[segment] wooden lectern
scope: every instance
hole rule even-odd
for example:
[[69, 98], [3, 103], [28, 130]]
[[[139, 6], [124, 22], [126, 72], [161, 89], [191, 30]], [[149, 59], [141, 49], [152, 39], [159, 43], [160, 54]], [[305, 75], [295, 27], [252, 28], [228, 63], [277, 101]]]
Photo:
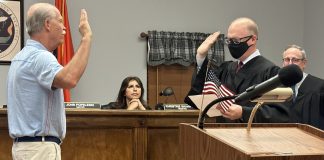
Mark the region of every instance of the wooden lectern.
[[300, 124], [252, 124], [251, 130], [247, 132], [246, 124], [231, 124], [225, 123], [221, 124], [215, 123], [204, 125], [204, 130], [202, 130], [194, 124], [181, 123], [180, 126], [180, 153], [183, 160], [262, 160], [324, 160], [324, 133], [323, 131], [308, 125]]

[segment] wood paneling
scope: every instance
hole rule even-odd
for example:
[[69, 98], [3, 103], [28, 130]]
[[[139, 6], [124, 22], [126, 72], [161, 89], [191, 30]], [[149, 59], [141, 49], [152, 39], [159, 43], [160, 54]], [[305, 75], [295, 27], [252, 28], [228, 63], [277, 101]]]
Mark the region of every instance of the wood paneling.
[[178, 146], [179, 140], [178, 136], [174, 134], [178, 133], [177, 129], [157, 128], [153, 128], [148, 131], [148, 142], [149, 140], [151, 146], [155, 146], [156, 147], [152, 147], [148, 146], [148, 152], [150, 153], [148, 159], [151, 160], [155, 159], [157, 156], [160, 159], [168, 160], [171, 157], [178, 158], [179, 160], [179, 147], [174, 146]]
[[[192, 65], [188, 67], [183, 66], [174, 64], [175, 65], [167, 65], [151, 66], [147, 66], [147, 72], [148, 78], [147, 76], [148, 93], [147, 91], [148, 102], [149, 106], [153, 107], [158, 103], [176, 103], [180, 104], [183, 103], [184, 98], [187, 94], [191, 86], [191, 82], [192, 76], [194, 70], [194, 66]], [[165, 87], [170, 87], [174, 90], [175, 96], [171, 96], [167, 97], [159, 96], [159, 94]]]
[[133, 159], [133, 134], [131, 128], [125, 129], [115, 129], [103, 128], [99, 129], [93, 128], [76, 128], [72, 129], [68, 128], [67, 135], [63, 143], [62, 148], [62, 158], [68, 160], [83, 160], [87, 159], [92, 160], [118, 160], [123, 159], [128, 160]]
[[[179, 123], [196, 123], [199, 115], [198, 110], [170, 111], [138, 111], [116, 110], [84, 109], [66, 109], [67, 119], [67, 134], [61, 146], [62, 150], [62, 159], [65, 160], [148, 160], [179, 160]], [[8, 134], [7, 114], [5, 109], [0, 109], [0, 160], [11, 160], [11, 151], [12, 141]], [[213, 122], [215, 119], [207, 119], [206, 122]]]

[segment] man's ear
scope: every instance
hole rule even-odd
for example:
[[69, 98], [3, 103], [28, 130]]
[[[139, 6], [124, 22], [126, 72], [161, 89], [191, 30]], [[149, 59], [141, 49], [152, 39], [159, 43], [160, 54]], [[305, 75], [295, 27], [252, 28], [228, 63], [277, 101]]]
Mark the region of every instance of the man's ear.
[[257, 41], [258, 39], [259, 38], [255, 35], [253, 35], [252, 38], [253, 41]]
[[252, 43], [252, 45], [256, 45], [258, 38], [256, 35], [253, 35], [251, 39]]
[[51, 19], [46, 19], [44, 24], [45, 28], [46, 31], [50, 31], [50, 25], [51, 27], [50, 20]]

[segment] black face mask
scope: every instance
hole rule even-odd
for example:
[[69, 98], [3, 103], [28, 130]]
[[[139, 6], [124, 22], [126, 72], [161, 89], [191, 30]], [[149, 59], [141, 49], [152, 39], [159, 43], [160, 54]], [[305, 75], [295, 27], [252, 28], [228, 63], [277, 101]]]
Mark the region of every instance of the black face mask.
[[251, 45], [249, 47], [246, 40], [245, 42], [241, 42], [238, 44], [233, 44], [235, 43], [228, 44], [228, 48], [230, 53], [233, 58], [238, 59], [248, 50]]

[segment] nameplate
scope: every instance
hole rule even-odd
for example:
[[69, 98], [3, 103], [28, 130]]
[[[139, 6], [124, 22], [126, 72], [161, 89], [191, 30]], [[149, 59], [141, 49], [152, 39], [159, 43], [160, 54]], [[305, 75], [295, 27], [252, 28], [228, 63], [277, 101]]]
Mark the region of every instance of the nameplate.
[[193, 108], [189, 105], [185, 104], [163, 104], [164, 110], [188, 110]]
[[100, 103], [90, 102], [64, 102], [65, 106], [65, 108], [101, 108], [101, 104]]

